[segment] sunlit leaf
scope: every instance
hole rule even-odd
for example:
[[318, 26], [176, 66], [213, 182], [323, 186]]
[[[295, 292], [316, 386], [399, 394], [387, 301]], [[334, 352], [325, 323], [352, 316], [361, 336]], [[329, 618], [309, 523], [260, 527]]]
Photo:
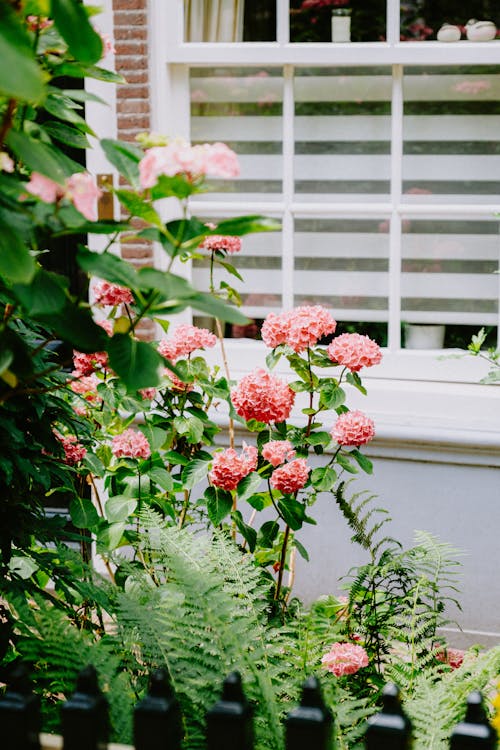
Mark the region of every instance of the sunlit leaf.
[[69, 51], [75, 59], [86, 64], [92, 64], [97, 62], [101, 59], [103, 52], [103, 44], [100, 36], [95, 30], [89, 20], [83, 4], [72, 0], [51, 0], [50, 16], [54, 19], [57, 29], [68, 45]]

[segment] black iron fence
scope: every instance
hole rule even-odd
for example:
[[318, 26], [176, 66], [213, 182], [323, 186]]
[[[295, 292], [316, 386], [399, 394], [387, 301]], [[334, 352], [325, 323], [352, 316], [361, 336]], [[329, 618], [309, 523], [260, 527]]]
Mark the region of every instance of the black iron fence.
[[[23, 668], [16, 670], [0, 701], [0, 750], [106, 750], [108, 734], [108, 703], [99, 688], [96, 670], [89, 665], [79, 673], [75, 693], [61, 705], [62, 737], [40, 735], [40, 705], [38, 696], [33, 692]], [[134, 750], [182, 750], [182, 718], [179, 704], [169, 684], [166, 671], [160, 669], [151, 674], [149, 694], [134, 708]], [[208, 750], [254, 750], [252, 708], [245, 696], [240, 675], [233, 671], [224, 681], [220, 698], [206, 714], [206, 737]], [[301, 703], [289, 712], [284, 721], [285, 750], [332, 750], [335, 746], [333, 738], [334, 718], [323, 701], [318, 680], [312, 676], [303, 685]], [[398, 688], [392, 683], [383, 690], [381, 711], [368, 719], [364, 739], [366, 750], [409, 750], [412, 742], [411, 723], [401, 708]], [[476, 690], [468, 696], [465, 719], [454, 728], [450, 741], [450, 750], [494, 750], [497, 746], [497, 734], [487, 721], [481, 694]], [[120, 748], [127, 750], [126, 746], [112, 745], [109, 750]]]

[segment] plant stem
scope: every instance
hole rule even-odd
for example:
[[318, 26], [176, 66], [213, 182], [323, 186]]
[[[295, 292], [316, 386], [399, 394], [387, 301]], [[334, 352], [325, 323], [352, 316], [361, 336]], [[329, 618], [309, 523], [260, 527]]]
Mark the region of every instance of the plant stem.
[[2, 123], [0, 127], [0, 146], [2, 146], [4, 142], [6, 136], [8, 132], [12, 126], [12, 122], [14, 113], [16, 106], [16, 99], [12, 98], [7, 102], [7, 107], [5, 111]]
[[[90, 472], [87, 476], [87, 482], [91, 487], [93, 491], [94, 497], [96, 501], [101, 518], [104, 518], [104, 510], [103, 505], [92, 474]], [[107, 558], [102, 554], [101, 555], [103, 561], [108, 572], [109, 577], [113, 584], [115, 583], [115, 578], [114, 573], [111, 567]]]
[[178, 526], [179, 529], [182, 529], [186, 518], [187, 512], [189, 506], [190, 492], [189, 490], [184, 490], [184, 500], [179, 519]]
[[288, 591], [285, 597], [285, 602], [288, 602], [294, 582], [295, 578], [296, 562], [296, 555], [297, 551], [296, 547], [293, 547], [290, 552], [289, 573], [288, 581], [287, 585]]
[[[313, 385], [311, 365], [310, 356], [310, 349], [308, 346], [307, 351], [307, 361], [309, 377], [309, 383], [310, 387], [309, 394], [309, 409], [313, 409], [313, 402], [314, 398]], [[309, 437], [311, 429], [314, 416], [313, 414], [308, 414], [308, 420], [305, 435], [307, 437]]]
[[280, 596], [282, 585], [283, 576], [286, 559], [287, 548], [290, 532], [290, 528], [287, 523], [285, 530], [279, 566], [278, 577], [274, 598], [275, 601], [278, 601]]

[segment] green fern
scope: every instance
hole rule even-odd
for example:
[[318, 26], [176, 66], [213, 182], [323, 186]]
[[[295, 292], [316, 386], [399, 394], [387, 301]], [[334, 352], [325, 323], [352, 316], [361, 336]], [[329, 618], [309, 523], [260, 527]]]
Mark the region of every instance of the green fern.
[[333, 493], [337, 503], [349, 526], [355, 532], [351, 539], [358, 544], [369, 553], [373, 561], [384, 545], [391, 544], [399, 547], [399, 542], [388, 535], [376, 541], [376, 535], [385, 524], [391, 521], [387, 511], [379, 507], [369, 507], [376, 496], [364, 491], [356, 493], [348, 500], [345, 495], [345, 490], [349, 483], [341, 482]]

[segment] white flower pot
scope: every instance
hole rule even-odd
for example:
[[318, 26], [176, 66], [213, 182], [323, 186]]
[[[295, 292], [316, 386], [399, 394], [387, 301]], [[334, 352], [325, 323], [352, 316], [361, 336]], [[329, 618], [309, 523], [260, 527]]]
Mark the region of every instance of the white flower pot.
[[331, 22], [332, 38], [332, 42], [337, 43], [351, 42], [350, 34], [351, 22], [351, 8], [338, 8], [332, 10]]
[[419, 324], [405, 324], [405, 348], [410, 349], [442, 349], [444, 344], [445, 329], [445, 325]]

